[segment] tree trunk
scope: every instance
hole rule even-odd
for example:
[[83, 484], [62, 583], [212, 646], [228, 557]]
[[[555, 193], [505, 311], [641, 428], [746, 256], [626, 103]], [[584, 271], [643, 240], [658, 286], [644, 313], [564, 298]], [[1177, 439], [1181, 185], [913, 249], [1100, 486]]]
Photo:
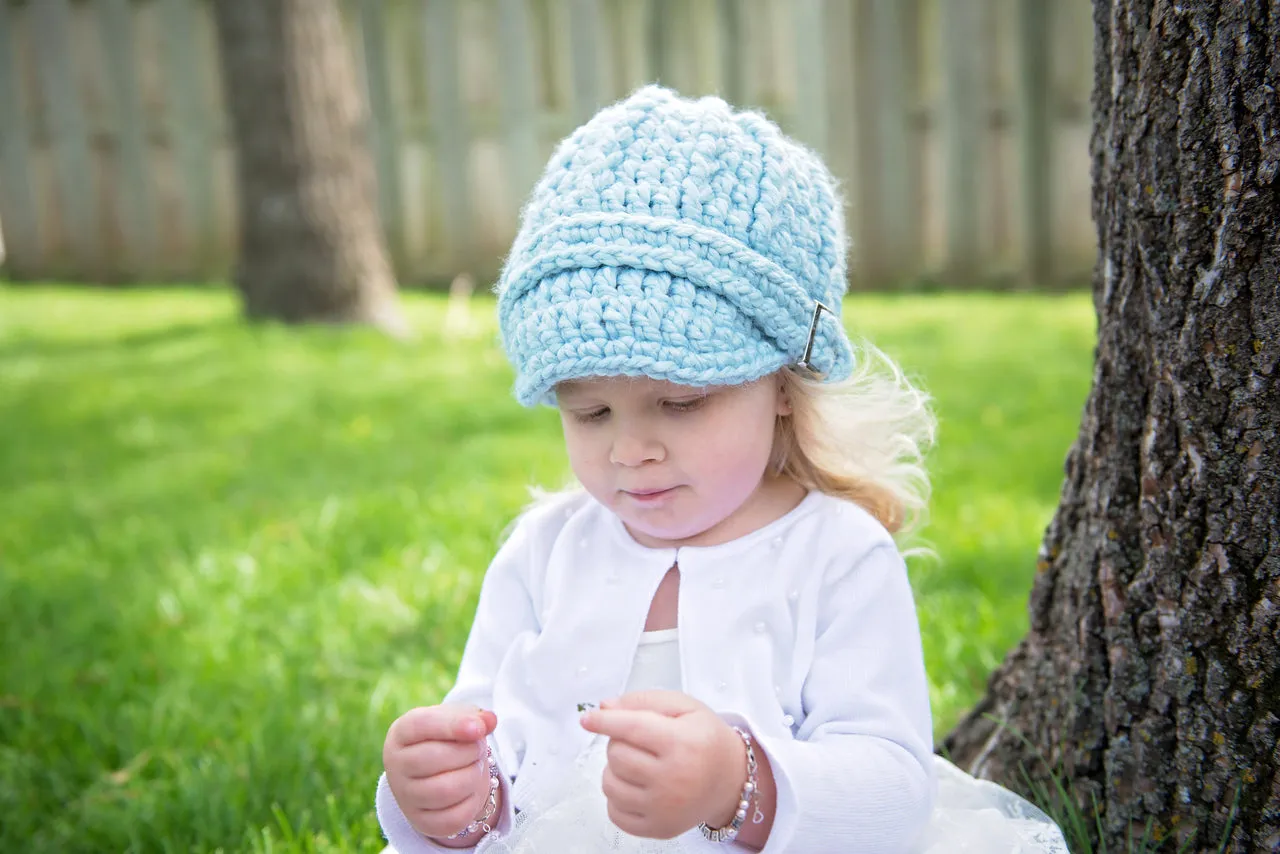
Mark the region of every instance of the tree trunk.
[[1068, 779], [1086, 819], [1096, 799], [1105, 850], [1126, 850], [1126, 839], [1162, 840], [1169, 850], [1280, 851], [1280, 398], [1276, 374], [1280, 351], [1280, 113], [1280, 0], [1094, 0], [1095, 38], [1093, 209], [1101, 249], [1092, 284], [1099, 331], [1095, 369], [1078, 439], [1069, 453], [1059, 508], [1045, 535], [1030, 603], [1030, 632], [991, 678], [987, 695], [944, 744], [960, 766], [1024, 791], [1022, 769], [1042, 776], [1046, 762]]
[[336, 0], [214, 0], [214, 9], [224, 85], [236, 145], [240, 224], [240, 257], [234, 277], [247, 317], [299, 321], [371, 323], [398, 334], [405, 330], [396, 299], [395, 284], [376, 211], [375, 179], [365, 140], [367, 115]]

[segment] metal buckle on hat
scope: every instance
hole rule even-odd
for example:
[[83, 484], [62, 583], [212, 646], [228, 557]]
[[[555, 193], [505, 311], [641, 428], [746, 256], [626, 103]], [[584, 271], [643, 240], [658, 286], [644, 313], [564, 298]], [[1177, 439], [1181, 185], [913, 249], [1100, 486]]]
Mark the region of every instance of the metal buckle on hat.
[[815, 307], [804, 353], [797, 366], [806, 370], [817, 373], [810, 360], [815, 342], [821, 312], [826, 311], [834, 316], [833, 311], [820, 301], [816, 301]]

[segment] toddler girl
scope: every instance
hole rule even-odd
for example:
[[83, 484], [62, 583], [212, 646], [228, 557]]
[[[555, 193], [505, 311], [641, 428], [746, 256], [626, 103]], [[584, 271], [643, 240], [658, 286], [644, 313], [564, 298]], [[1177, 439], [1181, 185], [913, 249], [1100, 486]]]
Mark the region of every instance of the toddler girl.
[[905, 566], [894, 539], [925, 504], [928, 484], [920, 460], [933, 428], [924, 397], [869, 346], [856, 355], [840, 323], [846, 247], [840, 202], [822, 162], [757, 113], [733, 111], [719, 99], [687, 100], [648, 86], [595, 116], [560, 145], [532, 194], [498, 287], [501, 340], [517, 372], [515, 394], [522, 403], [558, 406], [571, 467], [582, 488], [543, 498], [523, 514], [489, 568], [455, 685], [441, 705], [407, 711], [388, 730], [376, 809], [390, 845], [400, 854], [461, 848], [533, 854], [744, 849], [808, 854], [942, 850], [1053, 851], [1060, 840], [1044, 815], [1002, 789], [975, 781], [933, 755], [928, 694], [917, 621]]

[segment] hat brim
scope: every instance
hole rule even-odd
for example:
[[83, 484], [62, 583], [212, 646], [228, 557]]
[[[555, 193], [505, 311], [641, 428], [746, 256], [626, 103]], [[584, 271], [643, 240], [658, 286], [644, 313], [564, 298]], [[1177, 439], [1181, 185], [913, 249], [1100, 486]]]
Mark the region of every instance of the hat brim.
[[519, 370], [514, 394], [523, 405], [555, 404], [555, 385], [563, 381], [598, 376], [642, 376], [695, 387], [739, 384], [759, 379], [795, 361], [757, 328], [730, 300], [678, 276], [659, 271], [612, 267], [598, 267], [562, 271], [536, 283], [523, 296], [522, 312], [509, 332], [511, 347], [526, 356]]

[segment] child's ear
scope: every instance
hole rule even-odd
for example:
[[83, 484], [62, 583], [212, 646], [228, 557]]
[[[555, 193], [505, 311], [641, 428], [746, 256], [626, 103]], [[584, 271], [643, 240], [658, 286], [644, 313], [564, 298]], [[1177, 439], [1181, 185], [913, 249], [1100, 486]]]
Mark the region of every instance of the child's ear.
[[776, 414], [780, 416], [791, 415], [793, 410], [791, 404], [786, 388], [785, 381], [780, 378], [778, 381], [776, 399]]

